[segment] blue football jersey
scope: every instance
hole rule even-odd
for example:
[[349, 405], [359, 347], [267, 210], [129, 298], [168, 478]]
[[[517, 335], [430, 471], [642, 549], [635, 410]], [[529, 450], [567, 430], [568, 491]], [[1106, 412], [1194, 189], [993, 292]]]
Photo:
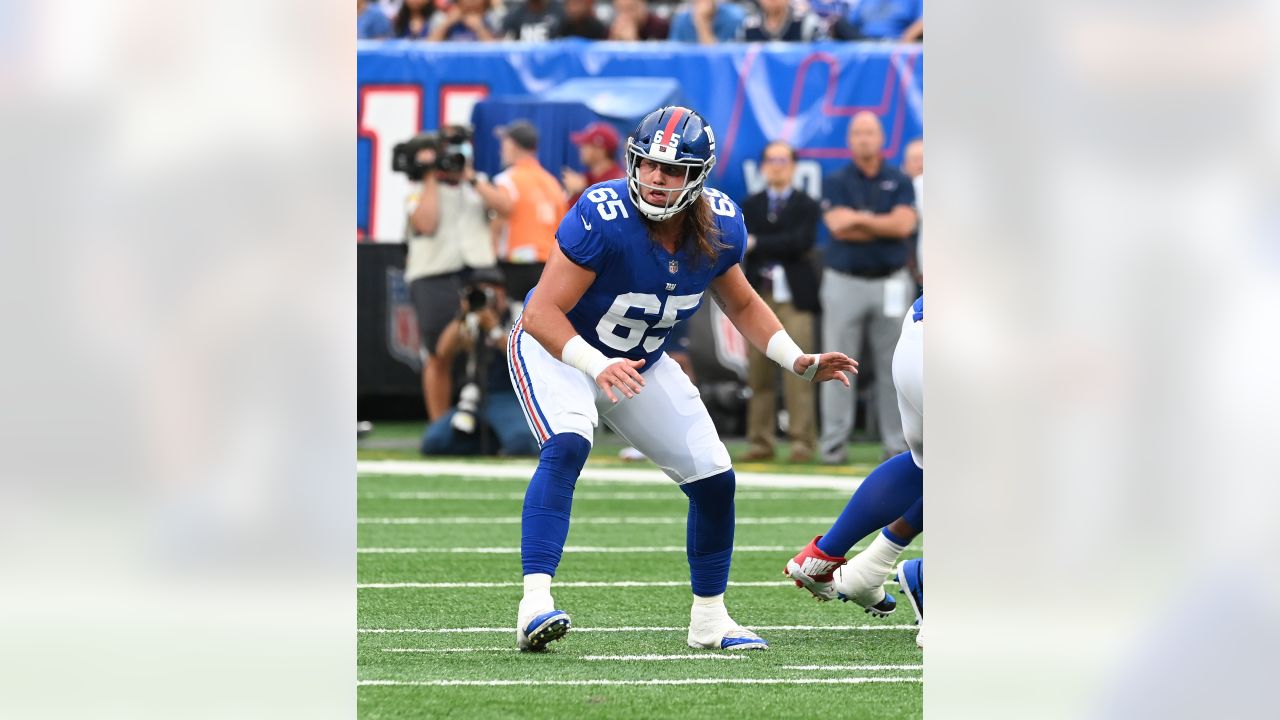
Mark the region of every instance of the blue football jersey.
[[745, 252], [747, 234], [740, 209], [724, 194], [708, 187], [703, 190], [720, 232], [719, 240], [725, 246], [714, 260], [708, 260], [694, 249], [682, 246], [673, 255], [651, 240], [644, 220], [629, 198], [626, 177], [593, 185], [566, 214], [556, 234], [561, 251], [575, 263], [596, 273], [596, 278], [567, 316], [576, 331], [591, 345], [607, 356], [646, 360], [641, 372], [653, 367], [666, 346], [671, 328], [692, 316], [700, 306], [709, 283], [741, 261]]

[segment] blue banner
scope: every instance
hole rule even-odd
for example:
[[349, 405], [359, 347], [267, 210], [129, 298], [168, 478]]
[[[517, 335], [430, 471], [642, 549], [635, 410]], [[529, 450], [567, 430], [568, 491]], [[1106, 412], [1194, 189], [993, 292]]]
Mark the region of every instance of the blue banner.
[[[799, 149], [798, 183], [809, 193], [820, 196], [822, 177], [849, 162], [845, 133], [852, 115], [865, 110], [878, 114], [885, 129], [885, 155], [896, 164], [906, 143], [923, 134], [923, 63], [921, 46], [859, 43], [697, 45], [674, 43], [623, 43], [568, 40], [542, 44], [490, 43], [361, 42], [358, 51], [358, 238], [397, 242], [402, 234], [408, 181], [390, 170], [391, 147], [419, 131], [450, 123], [470, 124], [474, 104], [489, 97], [553, 98], [559, 85], [577, 78], [609, 78], [677, 81], [682, 100], [708, 119], [716, 135], [719, 160], [709, 183], [738, 200], [762, 188], [757, 160], [767, 140], [786, 139]], [[477, 137], [476, 143], [498, 143], [493, 137]], [[598, 113], [607, 112], [587, 102]]]

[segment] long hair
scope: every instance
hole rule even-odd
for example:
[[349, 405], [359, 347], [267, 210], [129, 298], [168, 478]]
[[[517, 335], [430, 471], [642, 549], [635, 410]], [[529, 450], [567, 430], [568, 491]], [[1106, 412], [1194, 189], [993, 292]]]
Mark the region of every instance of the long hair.
[[[410, 37], [410, 21], [414, 13], [407, 2], [402, 3], [393, 20], [394, 37], [399, 38]], [[423, 30], [425, 36], [430, 27], [430, 21], [435, 11], [433, 0], [428, 0], [418, 14], [424, 21]]]
[[[720, 239], [721, 233], [715, 221], [714, 215], [705, 194], [701, 194], [695, 202], [680, 213], [681, 220], [678, 249], [686, 244], [690, 245], [698, 257], [710, 263], [714, 263], [720, 252], [730, 247]], [[654, 227], [657, 223], [644, 217], [645, 222], [650, 228]]]

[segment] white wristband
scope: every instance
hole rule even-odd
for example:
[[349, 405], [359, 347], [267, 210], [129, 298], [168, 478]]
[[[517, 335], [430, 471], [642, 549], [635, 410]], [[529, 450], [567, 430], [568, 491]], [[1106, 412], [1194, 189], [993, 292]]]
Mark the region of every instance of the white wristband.
[[561, 361], [580, 370], [594, 381], [599, 374], [609, 365], [616, 362], [620, 362], [625, 358], [609, 358], [590, 345], [579, 335], [574, 335], [564, 346], [561, 355]]
[[[794, 369], [796, 360], [805, 354], [784, 329], [778, 331], [770, 338], [766, 350], [766, 356], [788, 371], [795, 373]], [[812, 380], [817, 371], [817, 356], [815, 360], [804, 373], [799, 375], [807, 380]]]

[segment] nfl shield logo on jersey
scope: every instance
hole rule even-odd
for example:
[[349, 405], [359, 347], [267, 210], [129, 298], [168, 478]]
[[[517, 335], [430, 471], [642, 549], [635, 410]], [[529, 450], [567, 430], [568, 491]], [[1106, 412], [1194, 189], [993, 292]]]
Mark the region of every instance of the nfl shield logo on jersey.
[[679, 270], [678, 260], [673, 259], [669, 261], [668, 269], [670, 274], [677, 274]]

